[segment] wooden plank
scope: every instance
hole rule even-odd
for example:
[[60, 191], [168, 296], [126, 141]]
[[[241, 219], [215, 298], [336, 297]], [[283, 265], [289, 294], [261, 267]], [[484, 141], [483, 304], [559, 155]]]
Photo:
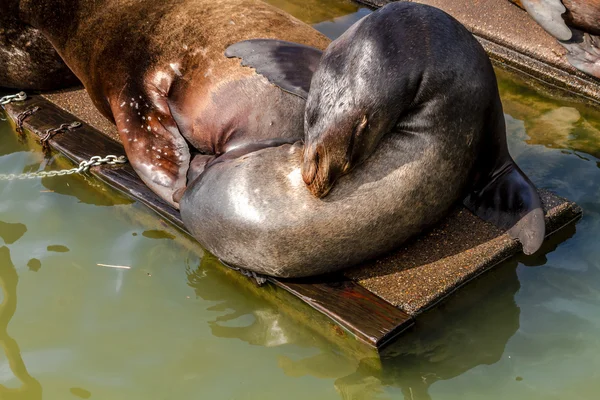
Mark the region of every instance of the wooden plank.
[[[325, 315], [360, 341], [379, 350], [383, 348], [402, 332], [415, 323], [410, 316], [351, 280], [307, 281], [298, 281], [282, 280], [270, 277], [267, 281], [292, 294], [311, 307]], [[125, 154], [122, 145], [110, 139], [99, 131], [40, 96], [31, 96], [27, 101], [8, 104], [5, 109], [14, 120], [23, 112], [37, 106], [41, 109], [27, 118], [23, 126], [39, 136], [43, 136], [47, 129], [56, 128], [62, 124], [77, 121], [82, 123], [81, 127], [70, 131], [56, 134], [49, 141], [50, 147], [65, 155], [77, 164], [94, 156], [105, 156], [110, 154], [118, 156]], [[144, 204], [189, 235], [182, 222], [179, 212], [163, 201], [145, 186], [128, 163], [123, 166], [101, 166], [92, 168], [91, 172], [104, 182]]]
[[[326, 315], [335, 321], [343, 320], [345, 328], [351, 332], [361, 332], [359, 338], [369, 344], [380, 349], [384, 347], [413, 325], [413, 321], [410, 316], [351, 280], [336, 280], [328, 282], [317, 281], [297, 282], [285, 280], [273, 280], [276, 285], [298, 297], [315, 309]], [[332, 291], [345, 301], [339, 302], [332, 302], [331, 295]]]

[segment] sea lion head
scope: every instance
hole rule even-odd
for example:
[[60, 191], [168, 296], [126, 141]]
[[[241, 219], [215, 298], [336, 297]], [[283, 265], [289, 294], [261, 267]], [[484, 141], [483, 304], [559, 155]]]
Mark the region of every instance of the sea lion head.
[[358, 31], [362, 23], [358, 23], [327, 48], [312, 79], [305, 110], [305, 147], [302, 164], [302, 177], [311, 192], [318, 197], [325, 197], [337, 179], [364, 161], [372, 154], [382, 137], [392, 129], [398, 119], [399, 111], [398, 102], [393, 100], [398, 88], [394, 76], [396, 69], [388, 62], [390, 58], [380, 56], [386, 51], [378, 41], [376, 32], [369, 34], [370, 26]]

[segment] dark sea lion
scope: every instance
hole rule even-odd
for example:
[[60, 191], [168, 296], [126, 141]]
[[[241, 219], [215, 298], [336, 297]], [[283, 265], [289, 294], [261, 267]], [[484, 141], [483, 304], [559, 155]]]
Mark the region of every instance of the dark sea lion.
[[79, 84], [78, 80], [61, 59], [48, 40], [36, 29], [23, 23], [18, 20], [18, 10], [15, 4], [10, 3], [0, 6], [0, 87], [5, 88], [27, 90], [50, 90], [75, 86]]
[[[249, 68], [242, 67], [238, 60], [228, 58], [223, 54], [228, 45], [242, 40], [260, 37], [283, 39], [323, 49], [330, 41], [312, 28], [286, 13], [257, 0], [151, 0], [145, 1], [123, 0], [19, 0], [20, 14], [23, 20], [43, 32], [84, 85], [98, 109], [108, 118], [115, 121], [130, 162], [145, 183], [162, 198], [176, 206], [173, 196], [185, 189], [188, 170], [191, 162], [190, 178], [195, 177], [214, 156], [267, 139], [290, 138], [298, 139], [303, 136], [302, 118], [305, 101], [278, 88]], [[191, 158], [189, 147], [202, 153]], [[307, 58], [298, 58], [297, 64], [306, 63]]]
[[558, 39], [559, 43], [568, 50], [567, 59], [576, 68], [600, 79], [600, 0], [510, 0], [525, 9], [534, 20], [550, 34]]
[[[460, 23], [439, 9], [414, 3], [392, 3], [364, 18], [331, 44], [324, 53], [310, 85], [305, 116], [305, 148], [299, 143], [261, 150], [212, 165], [185, 192], [180, 206], [184, 223], [202, 245], [226, 263], [265, 274], [286, 277], [299, 277], [331, 272], [386, 253], [440, 220], [457, 202], [462, 201], [479, 216], [505, 229], [521, 241], [527, 254], [540, 248], [545, 233], [544, 216], [536, 189], [516, 165], [508, 153], [504, 118], [493, 68], [482, 47]], [[277, 64], [278, 57], [263, 40], [249, 40], [228, 48], [228, 54], [239, 57], [275, 83], [300, 95], [308, 94], [286, 78], [291, 75], [288, 63]]]

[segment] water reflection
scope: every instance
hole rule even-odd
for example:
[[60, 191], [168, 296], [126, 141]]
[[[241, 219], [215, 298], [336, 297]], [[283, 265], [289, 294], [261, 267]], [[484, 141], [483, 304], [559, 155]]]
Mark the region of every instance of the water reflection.
[[384, 354], [383, 384], [400, 387], [405, 399], [418, 400], [428, 400], [434, 397], [429, 394], [429, 388], [437, 381], [452, 379], [480, 365], [491, 365], [497, 363], [504, 355], [506, 344], [520, 328], [520, 308], [515, 300], [515, 296], [521, 288], [517, 272], [519, 261], [528, 265], [536, 265], [561, 244], [573, 236], [576, 231], [575, 226], [569, 226], [546, 242], [539, 253], [532, 256], [513, 259], [470, 284], [438, 308], [423, 315], [417, 324], [417, 329]]
[[546, 254], [553, 252], [557, 246], [575, 234], [575, 226], [570, 226], [545, 243], [540, 254], [512, 260], [472, 283], [440, 307], [421, 316], [415, 329], [382, 354], [383, 370], [374, 370], [371, 364], [353, 360], [311, 340], [304, 330], [299, 329], [297, 320], [291, 320], [271, 307], [259, 308], [243, 300], [246, 295], [240, 288], [232, 288], [228, 278], [217, 265], [217, 260], [205, 255], [197, 269], [188, 268], [188, 283], [200, 298], [210, 301], [219, 301], [210, 309], [223, 313], [209, 323], [213, 335], [222, 338], [235, 338], [250, 344], [268, 347], [288, 345], [311, 347], [319, 346], [320, 351], [307, 357], [283, 354], [278, 355], [278, 364], [286, 376], [296, 378], [310, 376], [322, 379], [332, 379], [341, 399], [365, 399], [388, 398], [390, 388], [397, 388], [405, 399], [418, 400], [432, 399], [428, 389], [436, 382], [454, 378], [480, 365], [492, 365], [503, 357], [506, 344], [519, 328], [520, 310], [514, 299], [520, 287], [517, 269], [519, 262], [534, 266], [544, 262]]
[[[117, 191], [108, 189], [106, 185], [102, 183], [97, 179], [88, 174], [76, 174], [59, 177], [61, 178], [51, 177], [42, 179], [42, 185], [50, 192], [76, 197], [81, 202], [87, 204], [92, 204], [98, 206], [108, 206], [124, 204], [133, 204], [133, 200]], [[44, 165], [38, 164], [34, 171], [42, 169], [49, 170], [56, 170], [73, 168], [73, 164], [68, 162], [62, 157], [53, 157]]]
[[[335, 348], [330, 341], [300, 326], [302, 324], [318, 323], [309, 318], [305, 321], [299, 320], [265, 302], [247, 300], [251, 296], [256, 296], [256, 293], [251, 293], [246, 285], [232, 285], [231, 277], [217, 259], [207, 253], [200, 261], [198, 268], [187, 267], [188, 283], [199, 297], [207, 301], [219, 302], [209, 309], [220, 314], [208, 323], [213, 335], [220, 338], [237, 339], [249, 344], [266, 347], [303, 348], [314, 354], [307, 357], [298, 358], [296, 350], [289, 353], [283, 350], [277, 357], [277, 363], [287, 377], [299, 377], [307, 375], [328, 379], [342, 377], [353, 373], [360, 366], [360, 361]], [[267, 286], [257, 290], [270, 290]]]
[[[4, 135], [0, 143], [0, 157], [5, 155], [17, 152], [25, 151], [29, 151], [30, 149], [28, 142], [21, 140], [19, 135], [16, 134]], [[0, 109], [0, 119], [6, 118], [1, 108]]]
[[[218, 301], [209, 310], [224, 313], [208, 323], [214, 336], [225, 338], [237, 338], [250, 344], [270, 347], [285, 344], [293, 340], [282, 326], [279, 314], [274, 310], [262, 307], [256, 308], [256, 303], [245, 302], [246, 294], [244, 288], [232, 287], [230, 279], [217, 259], [209, 254], [205, 254], [200, 260], [199, 266], [195, 268], [188, 265], [186, 272], [189, 286], [193, 288], [197, 296], [207, 301]], [[244, 326], [228, 326], [223, 324], [234, 321], [237, 319], [243, 319]]]
[[352, 14], [342, 16], [336, 18], [331, 21], [325, 21], [314, 24], [314, 28], [321, 32], [326, 36], [333, 40], [337, 38], [342, 34], [355, 23], [370, 13], [372, 11], [366, 8], [361, 8], [361, 9]]
[[42, 265], [40, 260], [36, 258], [33, 258], [29, 260], [27, 264], [29, 270], [33, 272], [38, 272], [41, 268]]
[[[322, 379], [334, 379], [334, 385], [342, 399], [373, 399], [383, 395], [391, 387], [399, 388], [406, 399], [430, 399], [428, 392], [431, 385], [440, 380], [450, 379], [482, 364], [493, 364], [501, 358], [507, 341], [512, 337], [519, 327], [519, 308], [515, 302], [514, 297], [520, 287], [517, 275], [517, 260], [501, 267], [478, 280], [441, 307], [423, 316], [418, 323], [418, 327], [382, 355], [383, 371], [377, 371], [369, 364], [354, 360], [328, 349], [325, 343], [316, 354], [300, 357], [296, 354], [279, 354], [277, 363], [286, 376], [296, 378], [310, 376]], [[195, 289], [196, 294], [205, 300], [219, 302], [210, 309], [224, 313], [209, 323], [213, 335], [222, 338], [235, 338], [250, 344], [270, 347], [290, 345], [314, 348], [318, 344], [298, 326], [298, 321], [292, 320], [272, 308], [257, 308], [243, 299], [246, 294], [241, 290], [231, 287], [226, 276], [221, 276], [215, 260], [205, 256], [198, 269], [188, 271], [188, 284]], [[557, 243], [546, 244], [545, 251], [552, 251]], [[222, 279], [226, 280], [221, 284], [216, 283]]]
[[24, 224], [20, 223], [8, 223], [0, 220], [0, 238], [2, 238], [6, 244], [11, 244], [15, 242], [23, 236], [27, 232], [27, 228]]
[[18, 344], [8, 333], [8, 325], [16, 310], [17, 304], [17, 292], [18, 276], [14, 265], [11, 259], [9, 250], [6, 246], [0, 247], [0, 287], [2, 290], [3, 299], [0, 305], [0, 347], [2, 347], [8, 361], [10, 369], [14, 375], [21, 383], [21, 387], [17, 388], [9, 388], [0, 384], [0, 397], [4, 400], [16, 400], [21, 399], [34, 400], [42, 398], [42, 388], [39, 382], [29, 374], [21, 356], [20, 350]]
[[155, 239], [173, 239], [177, 238], [174, 235], [163, 230], [147, 230], [141, 234], [145, 237]]
[[523, 121], [524, 127], [529, 137], [526, 142], [532, 145], [541, 145], [553, 149], [563, 149], [576, 156], [586, 158], [586, 153], [600, 159], [600, 112], [597, 108], [566, 99], [542, 95], [517, 76], [510, 75], [503, 71], [497, 70], [497, 74], [504, 111], [514, 119]]
[[[117, 191], [109, 189], [97, 179], [88, 174], [76, 174], [57, 177], [50, 177], [41, 179], [42, 185], [47, 189], [42, 192], [55, 193], [76, 197], [82, 203], [100, 206], [109, 206], [121, 204], [132, 204], [133, 200]], [[0, 173], [28, 173], [42, 171], [69, 169], [74, 167], [73, 163], [68, 160], [63, 156], [56, 154], [49, 156], [45, 155], [40, 151], [41, 147], [37, 141], [36, 136], [31, 133], [27, 133], [23, 140], [19, 134], [13, 133], [4, 135], [0, 141], [0, 157], [11, 155], [15, 156], [23, 152], [28, 152], [33, 160], [19, 170], [4, 170]], [[5, 115], [0, 108], [0, 117]]]

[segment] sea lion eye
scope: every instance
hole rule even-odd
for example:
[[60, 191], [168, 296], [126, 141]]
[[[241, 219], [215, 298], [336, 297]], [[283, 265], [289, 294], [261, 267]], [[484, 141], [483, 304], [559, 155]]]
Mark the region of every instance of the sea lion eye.
[[361, 119], [355, 124], [351, 137], [350, 135], [349, 143], [346, 154], [346, 165], [344, 168], [344, 170], [348, 171], [356, 160], [356, 148], [361, 138], [364, 134], [368, 125], [368, 119], [366, 115], [363, 115]]
[[354, 131], [354, 135], [358, 137], [360, 137], [365, 131], [368, 125], [368, 120], [367, 115], [363, 115], [361, 119], [357, 124], [355, 127]]
[[317, 112], [315, 111], [313, 111], [309, 113], [307, 120], [308, 127], [311, 127], [315, 125], [317, 118]]

